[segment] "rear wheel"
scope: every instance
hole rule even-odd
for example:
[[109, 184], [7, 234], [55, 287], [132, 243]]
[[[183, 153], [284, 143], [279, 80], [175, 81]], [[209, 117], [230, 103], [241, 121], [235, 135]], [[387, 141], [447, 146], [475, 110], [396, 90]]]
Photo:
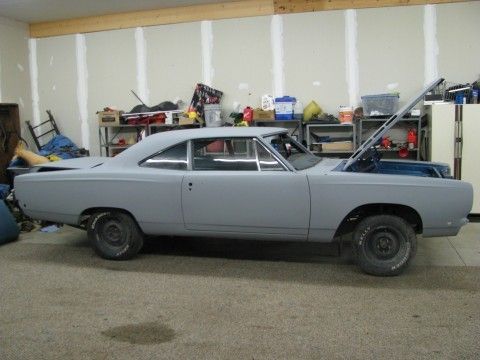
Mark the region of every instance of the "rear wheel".
[[97, 254], [106, 259], [117, 260], [126, 260], [132, 258], [139, 252], [143, 245], [143, 235], [133, 218], [128, 214], [117, 211], [106, 210], [106, 211], [93, 214], [88, 221], [87, 229], [88, 237], [91, 242], [93, 247]]
[[416, 252], [416, 235], [411, 225], [401, 218], [396, 216], [388, 215], [379, 215], [366, 218], [359, 223], [355, 230], [353, 240], [353, 250], [357, 262], [361, 269], [367, 273], [380, 276], [391, 276], [400, 274], [409, 264]]

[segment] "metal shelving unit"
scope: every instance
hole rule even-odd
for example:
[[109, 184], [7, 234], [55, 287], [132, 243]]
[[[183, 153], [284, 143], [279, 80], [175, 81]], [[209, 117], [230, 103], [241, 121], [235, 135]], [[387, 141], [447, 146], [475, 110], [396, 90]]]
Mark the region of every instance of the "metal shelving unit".
[[[407, 140], [407, 133], [409, 129], [415, 129], [417, 134], [417, 146], [412, 149], [408, 149], [408, 158], [415, 160], [421, 160], [422, 137], [422, 128], [426, 123], [426, 116], [414, 117], [404, 118], [398, 121], [396, 125], [388, 131], [386, 135], [390, 137], [394, 144], [398, 144], [396, 147], [387, 149], [379, 147], [378, 146], [377, 151], [384, 153], [386, 157], [395, 158], [400, 157], [397, 155], [401, 148], [406, 146]], [[389, 118], [381, 118], [362, 118], [358, 121], [357, 144], [360, 145]]]
[[[110, 157], [115, 155], [138, 142], [142, 135], [142, 130], [147, 137], [148, 129], [148, 125], [136, 125], [120, 124], [122, 125], [110, 126], [99, 126], [99, 133], [100, 155], [104, 155]], [[121, 138], [125, 139], [125, 143], [118, 144], [118, 142]]]
[[297, 141], [302, 143], [304, 140], [304, 135], [303, 130], [302, 119], [294, 119], [290, 120], [253, 120], [253, 126], [262, 126], [266, 127], [270, 126], [275, 127], [284, 127], [290, 129], [290, 134], [297, 137]]
[[[163, 123], [141, 124], [132, 125], [126, 124], [103, 126], [99, 126], [99, 133], [100, 155], [110, 156], [114, 156], [136, 143], [145, 137], [159, 132], [168, 131], [179, 129], [196, 128], [200, 127], [200, 124], [178, 125], [173, 118], [174, 115], [182, 112], [181, 110], [164, 112], [171, 123]], [[125, 141], [125, 143], [117, 143], [122, 137]]]
[[182, 125], [176, 124], [149, 124], [148, 127], [148, 135], [151, 135], [159, 132], [171, 130], [182, 129], [193, 128], [197, 128], [201, 127], [201, 124], [197, 123], [193, 124]]
[[[307, 123], [305, 126], [305, 138], [307, 147], [313, 152], [317, 154], [330, 154], [339, 155], [346, 154], [344, 155], [352, 154], [356, 146], [357, 135], [356, 134], [356, 127], [353, 123], [347, 124], [340, 124], [336, 123], [332, 124], [318, 123]], [[318, 141], [313, 137], [323, 137], [331, 137], [332, 139], [339, 138], [351, 138], [351, 142], [345, 141], [340, 141], [349, 149], [340, 149], [336, 150], [330, 149], [325, 149], [327, 144], [332, 144], [336, 142]]]

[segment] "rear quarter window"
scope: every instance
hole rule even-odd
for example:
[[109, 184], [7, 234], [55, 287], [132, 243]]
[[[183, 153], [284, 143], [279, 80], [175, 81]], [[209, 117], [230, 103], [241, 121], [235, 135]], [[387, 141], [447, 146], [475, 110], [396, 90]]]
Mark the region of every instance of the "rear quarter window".
[[185, 142], [174, 146], [154, 155], [146, 160], [140, 164], [141, 167], [145, 167], [161, 169], [174, 170], [186, 170], [188, 165], [187, 154], [187, 142]]

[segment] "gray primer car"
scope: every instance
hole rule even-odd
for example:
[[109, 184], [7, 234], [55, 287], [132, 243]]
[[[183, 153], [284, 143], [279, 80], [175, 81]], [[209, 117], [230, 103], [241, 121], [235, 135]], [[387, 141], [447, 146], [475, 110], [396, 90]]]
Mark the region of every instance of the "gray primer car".
[[426, 237], [455, 235], [466, 222], [472, 205], [473, 191], [470, 184], [451, 178], [447, 165], [425, 162], [381, 160], [373, 153], [366, 151], [354, 161], [347, 160], [318, 158], [290, 137], [286, 129], [253, 127], [249, 128], [211, 128], [173, 131], [152, 135], [113, 158], [94, 157], [68, 160], [42, 165], [33, 173], [15, 177], [15, 194], [23, 211], [33, 218], [84, 227], [98, 254], [109, 259], [129, 259], [142, 248], [144, 235], [210, 236], [229, 238], [330, 242], [351, 236], [356, 259], [363, 270], [375, 275], [396, 275], [407, 267], [416, 250], [416, 233]]

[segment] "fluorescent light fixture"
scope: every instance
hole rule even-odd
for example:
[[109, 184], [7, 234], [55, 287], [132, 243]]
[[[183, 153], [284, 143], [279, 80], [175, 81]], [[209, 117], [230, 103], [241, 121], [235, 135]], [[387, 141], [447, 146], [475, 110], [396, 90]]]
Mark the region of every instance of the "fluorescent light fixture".
[[469, 90], [470, 88], [470, 86], [466, 86], [466, 87], [455, 89], [450, 90], [447, 92], [452, 93], [465, 90]]

